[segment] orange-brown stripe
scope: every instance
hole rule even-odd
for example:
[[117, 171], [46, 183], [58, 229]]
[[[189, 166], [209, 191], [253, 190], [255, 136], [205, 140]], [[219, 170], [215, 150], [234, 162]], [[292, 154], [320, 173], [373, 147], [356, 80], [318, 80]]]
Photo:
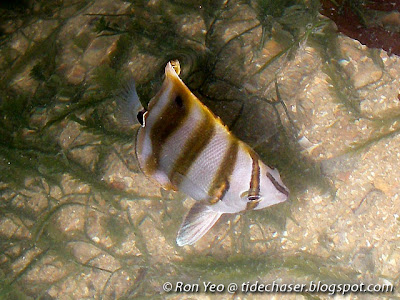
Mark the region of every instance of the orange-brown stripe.
[[158, 169], [160, 157], [162, 150], [163, 146], [168, 138], [184, 123], [190, 112], [190, 104], [188, 100], [182, 97], [178, 94], [172, 95], [173, 99], [171, 99], [164, 109], [160, 115], [158, 119], [150, 129], [150, 139], [152, 146], [152, 152], [151, 156], [147, 159], [146, 164], [146, 170], [148, 174], [152, 174]]
[[233, 172], [235, 165], [237, 157], [239, 145], [237, 139], [233, 137], [228, 133], [227, 137], [230, 143], [227, 151], [224, 156], [216, 173], [213, 179], [213, 181], [208, 194], [212, 197], [209, 202], [213, 205], [223, 198], [229, 187], [230, 178]]
[[260, 172], [259, 159], [257, 154], [251, 149], [249, 149], [249, 153], [251, 157], [252, 161], [252, 172], [249, 187], [248, 199], [251, 201], [255, 201], [259, 199], [260, 185]]
[[246, 206], [246, 210], [252, 210], [256, 208], [258, 206], [259, 202], [260, 201], [250, 201], [248, 202], [247, 202]]
[[188, 138], [183, 148], [183, 149], [174, 163], [172, 170], [170, 172], [169, 177], [171, 181], [175, 186], [179, 186], [182, 181], [183, 177], [187, 174], [190, 168], [202, 151], [206, 148], [213, 136], [215, 131], [215, 125], [211, 115], [203, 112], [203, 119], [200, 123]]

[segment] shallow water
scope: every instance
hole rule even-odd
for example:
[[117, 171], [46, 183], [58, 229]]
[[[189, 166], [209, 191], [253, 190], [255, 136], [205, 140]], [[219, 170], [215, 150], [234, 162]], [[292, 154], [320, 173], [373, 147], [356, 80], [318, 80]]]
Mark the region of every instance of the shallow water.
[[[248, 299], [264, 298], [266, 293], [250, 290], [251, 283], [307, 284], [320, 282], [325, 288], [344, 283], [399, 285], [399, 172], [400, 58], [380, 50], [367, 48], [352, 39], [337, 34], [332, 23], [318, 15], [315, 7], [283, 1], [275, 6], [267, 1], [152, 1], [125, 2], [102, 0], [95, 1], [35, 3], [0, 11], [5, 17], [1, 24], [0, 49], [1, 88], [0, 93], [0, 298], [9, 299], [126, 299], [142, 297], [177, 299], [201, 298]], [[140, 172], [135, 156], [134, 136], [137, 129], [118, 118], [114, 94], [131, 76], [135, 78], [140, 99], [147, 103], [161, 86], [164, 65], [171, 59], [179, 59], [182, 67], [181, 78], [229, 127], [236, 135], [254, 148], [266, 163], [277, 167], [291, 194], [289, 202], [262, 210], [224, 217], [194, 246], [177, 247], [175, 237], [183, 217], [194, 201], [179, 193], [163, 191]], [[304, 291], [300, 293], [275, 293], [267, 295], [277, 299], [330, 298], [330, 290], [320, 293]], [[396, 288], [393, 293], [346, 293], [345, 299], [399, 298]], [[224, 291], [206, 293], [203, 282], [215, 284]], [[227, 292], [230, 283], [237, 283], [239, 291], [234, 294]]]

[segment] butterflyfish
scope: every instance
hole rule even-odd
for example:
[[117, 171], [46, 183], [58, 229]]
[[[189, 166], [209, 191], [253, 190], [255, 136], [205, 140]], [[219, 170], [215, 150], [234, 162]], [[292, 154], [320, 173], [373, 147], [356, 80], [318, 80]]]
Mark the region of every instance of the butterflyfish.
[[[179, 230], [176, 241], [179, 246], [189, 245], [194, 243], [207, 233], [223, 214], [227, 213], [231, 214], [249, 210], [259, 210], [278, 203], [286, 201], [289, 195], [288, 189], [283, 183], [277, 170], [264, 164], [254, 150], [234, 136], [218, 117], [213, 114], [189, 89], [179, 77], [180, 66], [178, 61], [170, 61], [165, 68], [165, 78], [161, 88], [158, 92], [150, 101], [147, 109], [142, 109], [138, 112], [137, 117], [142, 126], [137, 133], [136, 142], [136, 153], [140, 168], [146, 176], [159, 184], [166, 190], [179, 190], [197, 201], [187, 213]], [[130, 89], [126, 96], [138, 98], [135, 90]]]

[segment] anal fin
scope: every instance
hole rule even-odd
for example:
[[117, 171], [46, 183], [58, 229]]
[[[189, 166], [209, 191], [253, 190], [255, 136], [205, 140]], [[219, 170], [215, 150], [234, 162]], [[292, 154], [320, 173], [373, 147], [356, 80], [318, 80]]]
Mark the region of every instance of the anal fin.
[[212, 226], [216, 223], [222, 214], [223, 213], [213, 211], [210, 206], [202, 202], [196, 202], [192, 207], [186, 216], [179, 230], [178, 235], [176, 241], [179, 246], [189, 245], [194, 243], [210, 230]]

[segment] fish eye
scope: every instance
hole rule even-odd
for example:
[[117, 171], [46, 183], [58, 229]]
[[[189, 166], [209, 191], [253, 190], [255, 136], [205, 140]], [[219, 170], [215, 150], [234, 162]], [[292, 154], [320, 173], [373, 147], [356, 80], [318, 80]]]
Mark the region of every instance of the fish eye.
[[260, 195], [252, 195], [248, 196], [248, 201], [252, 202], [253, 201], [258, 201], [260, 199]]

